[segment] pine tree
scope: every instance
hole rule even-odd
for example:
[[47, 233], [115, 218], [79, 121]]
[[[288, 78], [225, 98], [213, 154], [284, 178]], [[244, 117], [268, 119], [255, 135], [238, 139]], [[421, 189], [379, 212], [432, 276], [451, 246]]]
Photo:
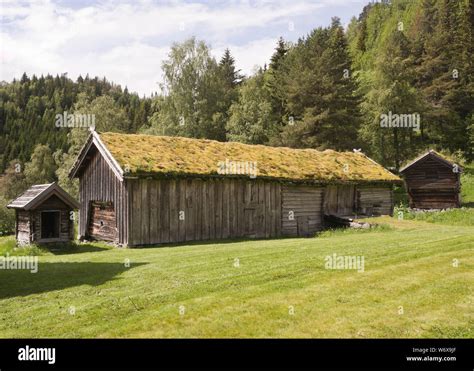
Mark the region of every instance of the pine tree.
[[306, 40], [302, 40], [288, 56], [288, 71], [285, 88], [287, 92], [286, 100], [288, 115], [295, 121], [289, 120], [289, 124], [285, 127], [281, 136], [282, 144], [299, 147], [306, 147], [322, 149], [330, 148], [338, 150], [346, 150], [355, 148], [358, 128], [360, 121], [359, 97], [355, 94], [357, 87], [355, 79], [351, 70], [351, 61], [344, 32], [339, 20], [334, 18], [331, 27], [324, 29], [320, 28], [314, 31]]
[[400, 126], [400, 122], [396, 122], [393, 127], [390, 122], [386, 122], [387, 125], [382, 125], [382, 115], [417, 115], [420, 105], [416, 90], [412, 87], [413, 75], [413, 59], [410, 54], [411, 47], [409, 41], [403, 32], [394, 30], [385, 45], [385, 50], [379, 57], [377, 61], [373, 84], [373, 89], [367, 96], [364, 106], [367, 119], [363, 126], [361, 131], [363, 139], [371, 144], [375, 157], [384, 164], [392, 166], [398, 169], [403, 161], [412, 153], [418, 136], [416, 116], [412, 116], [415, 120], [407, 123], [413, 126]]
[[219, 63], [219, 67], [226, 83], [228, 88], [235, 88], [242, 81], [243, 77], [241, 70], [237, 70], [235, 66], [235, 60], [231, 54], [230, 49], [226, 48], [222, 57]]

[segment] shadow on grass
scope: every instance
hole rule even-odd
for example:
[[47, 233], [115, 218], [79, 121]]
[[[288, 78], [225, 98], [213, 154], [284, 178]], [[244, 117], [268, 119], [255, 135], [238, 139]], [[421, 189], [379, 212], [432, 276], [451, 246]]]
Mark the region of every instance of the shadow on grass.
[[0, 299], [38, 294], [82, 285], [99, 286], [110, 280], [115, 279], [117, 275], [147, 263], [134, 263], [127, 267], [122, 263], [81, 262], [63, 263], [52, 263], [39, 261], [38, 266], [38, 270], [35, 274], [28, 270], [0, 269]]
[[463, 207], [470, 208], [474, 208], [474, 202], [465, 202], [467, 203], [462, 203], [461, 207], [462, 206]]
[[[224, 239], [202, 240], [191, 241], [175, 242], [171, 242], [158, 244], [142, 245], [132, 246], [129, 248], [136, 249], [162, 248], [175, 247], [182, 247], [199, 245], [230, 244], [244, 242], [270, 241], [282, 240], [289, 239], [300, 238], [304, 238], [306, 237], [286, 236], [278, 236], [280, 237], [263, 238], [253, 238], [247, 237]], [[314, 237], [313, 235], [308, 237]]]
[[89, 243], [83, 243], [79, 244], [75, 243], [69, 243], [65, 244], [46, 246], [45, 248], [53, 254], [56, 255], [74, 254], [81, 253], [95, 252], [106, 251], [113, 247], [105, 247], [97, 246], [93, 244]]

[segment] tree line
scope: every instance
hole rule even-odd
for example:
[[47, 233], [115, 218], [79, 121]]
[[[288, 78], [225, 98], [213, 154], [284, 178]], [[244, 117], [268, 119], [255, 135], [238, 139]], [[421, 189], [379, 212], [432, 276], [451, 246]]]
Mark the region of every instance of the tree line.
[[242, 76], [229, 49], [217, 60], [212, 57], [209, 44], [194, 38], [173, 45], [162, 67], [164, 78], [158, 92], [149, 97], [141, 97], [106, 80], [87, 76], [73, 81], [65, 74], [58, 76], [29, 77], [25, 74], [18, 80], [0, 84], [0, 172], [5, 174], [0, 180], [0, 186], [5, 199], [13, 197], [30, 184], [58, 180], [70, 193], [77, 194], [77, 184], [67, 178], [67, 173], [89, 132], [84, 128], [66, 128], [54, 126], [55, 115], [62, 112], [93, 114], [97, 130], [179, 136], [298, 148], [350, 150], [357, 148], [388, 167], [396, 169], [421, 151], [432, 148], [450, 153], [471, 161], [474, 155], [474, 2], [470, 0], [386, 0], [367, 4], [358, 18], [354, 17], [345, 30], [338, 18], [334, 18], [328, 27], [319, 27], [292, 43], [280, 38], [268, 65], [261, 66], [249, 76]]

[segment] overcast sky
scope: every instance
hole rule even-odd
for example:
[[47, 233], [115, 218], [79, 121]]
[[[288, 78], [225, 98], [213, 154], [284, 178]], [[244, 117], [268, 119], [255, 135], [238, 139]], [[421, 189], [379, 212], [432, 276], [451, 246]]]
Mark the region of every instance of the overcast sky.
[[295, 41], [316, 27], [329, 25], [332, 16], [339, 16], [345, 26], [353, 15], [357, 17], [368, 0], [360, 0], [216, 1], [112, 1], [70, 0], [42, 1], [0, 0], [1, 29], [0, 38], [0, 80], [10, 81], [14, 78], [20, 78], [23, 72], [40, 75], [49, 73], [55, 75], [67, 72], [69, 77], [76, 79], [78, 74], [104, 77], [144, 96], [158, 90], [158, 83], [162, 80], [161, 63], [166, 58], [172, 44], [193, 36], [206, 41], [210, 46], [215, 57], [219, 59], [224, 49], [228, 47], [236, 59], [237, 66], [246, 74], [251, 74], [256, 65], [261, 66], [268, 61], [279, 37], [283, 36], [286, 40]]

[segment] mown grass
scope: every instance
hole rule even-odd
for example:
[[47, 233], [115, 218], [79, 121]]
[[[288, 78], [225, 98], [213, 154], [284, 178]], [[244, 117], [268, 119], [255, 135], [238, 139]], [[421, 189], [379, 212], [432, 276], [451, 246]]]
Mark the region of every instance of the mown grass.
[[425, 221], [431, 223], [450, 225], [469, 226], [474, 227], [474, 208], [467, 208], [453, 209], [437, 211], [412, 211], [405, 209], [407, 208], [395, 208], [395, 213], [394, 215], [398, 217], [398, 213], [401, 212], [404, 219], [409, 220], [414, 220]]
[[111, 249], [112, 245], [103, 242], [85, 243], [74, 242], [66, 243], [51, 244], [47, 247], [34, 244], [20, 247], [16, 245], [15, 237], [12, 235], [0, 237], [0, 256], [29, 256], [52, 255], [74, 254], [84, 252], [102, 251], [104, 249]]
[[[39, 257], [39, 272], [34, 274], [24, 271], [0, 270], [0, 337], [308, 337], [345, 337], [356, 338], [379, 337], [474, 337], [473, 289], [474, 275], [474, 235], [472, 227], [433, 224], [417, 221], [400, 221], [390, 218], [377, 218], [374, 222], [391, 226], [362, 231], [328, 232], [315, 238], [207, 243], [173, 247], [126, 249], [113, 249], [89, 244], [97, 250], [61, 254], [47, 253]], [[325, 269], [325, 257], [334, 254], [343, 255], [363, 255], [365, 260], [365, 271]], [[398, 314], [401, 305], [404, 314]], [[452, 262], [460, 262], [456, 268]]]

